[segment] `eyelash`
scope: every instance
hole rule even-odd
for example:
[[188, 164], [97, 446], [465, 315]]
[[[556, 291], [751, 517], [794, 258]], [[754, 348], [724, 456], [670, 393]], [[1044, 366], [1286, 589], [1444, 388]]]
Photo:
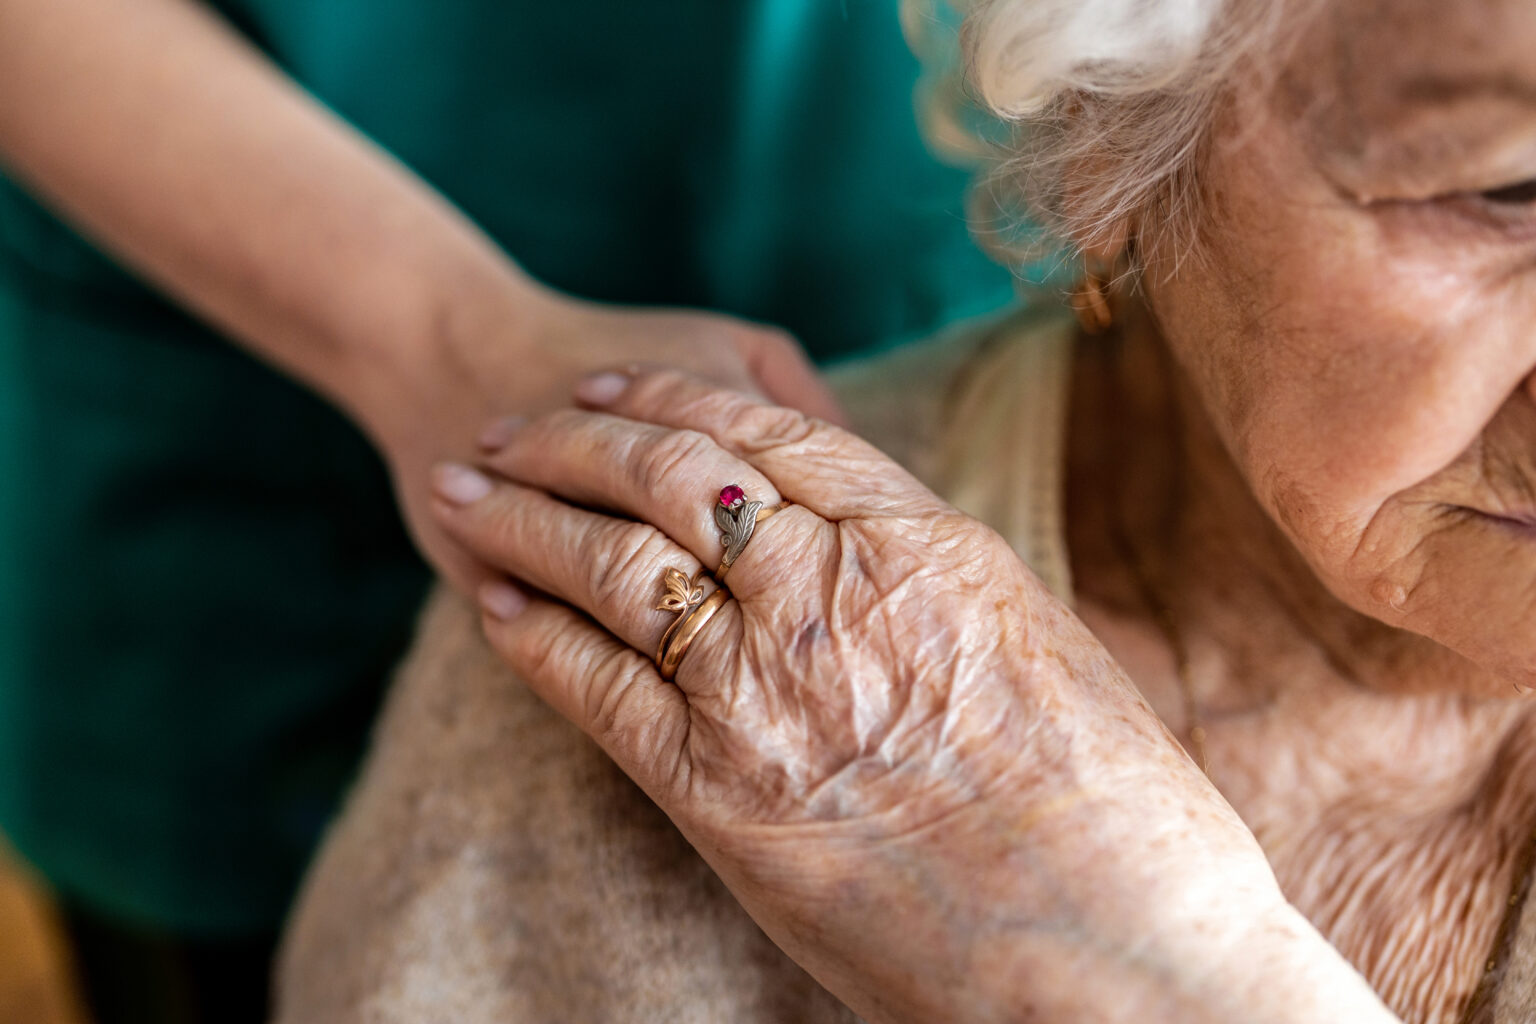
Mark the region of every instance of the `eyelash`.
[[1536, 178], [1526, 181], [1478, 193], [1476, 197], [1484, 202], [1498, 206], [1511, 206], [1536, 204]]

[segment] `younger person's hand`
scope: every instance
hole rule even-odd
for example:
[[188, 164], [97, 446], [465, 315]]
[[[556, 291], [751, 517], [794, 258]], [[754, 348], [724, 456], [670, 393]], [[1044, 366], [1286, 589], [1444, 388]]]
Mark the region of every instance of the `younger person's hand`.
[[698, 311], [607, 306], [579, 301], [530, 285], [516, 306], [516, 319], [501, 323], [448, 325], [442, 339], [426, 339], [409, 367], [384, 379], [395, 383], [379, 392], [360, 417], [389, 460], [403, 512], [421, 551], [450, 582], [470, 595], [491, 574], [475, 557], [447, 537], [428, 512], [427, 480], [430, 466], [445, 459], [472, 461], [481, 446], [497, 447], [499, 428], [570, 403], [571, 389], [578, 377], [610, 365], [649, 364], [682, 368], [728, 388], [760, 394], [777, 403], [835, 423], [843, 417], [834, 398], [796, 342], [781, 330], [723, 315]]

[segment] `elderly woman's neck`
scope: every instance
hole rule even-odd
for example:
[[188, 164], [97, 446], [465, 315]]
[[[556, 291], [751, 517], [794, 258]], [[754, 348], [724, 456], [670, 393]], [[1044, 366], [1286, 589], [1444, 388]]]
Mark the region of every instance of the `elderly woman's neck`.
[[1363, 616], [1332, 597], [1254, 498], [1147, 313], [1133, 311], [1112, 333], [1080, 343], [1074, 377], [1068, 462], [1068, 530], [1076, 587], [1086, 616], [1097, 629], [1118, 621], [1130, 642], [1149, 659], [1144, 687], [1159, 711], [1177, 711], [1188, 683], [1173, 676], [1176, 659], [1200, 654], [1203, 665], [1215, 660], [1246, 667], [1225, 672], [1222, 701], [1265, 702], [1283, 685], [1293, 685], [1297, 655], [1340, 681], [1393, 692], [1466, 689], [1452, 677], [1480, 671], [1446, 649]]

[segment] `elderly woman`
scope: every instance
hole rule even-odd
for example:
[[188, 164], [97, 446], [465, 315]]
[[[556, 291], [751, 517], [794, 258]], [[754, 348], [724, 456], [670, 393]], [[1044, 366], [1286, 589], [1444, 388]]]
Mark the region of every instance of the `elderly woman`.
[[[578, 410], [500, 427], [481, 468], [441, 468], [437, 511], [448, 531], [515, 581], [481, 590], [481, 621], [449, 595], [430, 611], [360, 787], [293, 924], [282, 981], [283, 1021], [999, 1021], [1510, 1022], [1536, 1019], [1536, 913], [1524, 913], [1536, 846], [1536, 721], [1522, 696], [1536, 676], [1536, 85], [1536, 9], [1524, 0], [1147, 3], [996, 0], [969, 11], [970, 66], [980, 93], [1020, 129], [1001, 181], [1085, 258], [1076, 302], [1090, 331], [1044, 313], [846, 368], [839, 382], [857, 430], [880, 444], [677, 372], [630, 368], [584, 381]], [[502, 661], [619, 767], [508, 679]]]

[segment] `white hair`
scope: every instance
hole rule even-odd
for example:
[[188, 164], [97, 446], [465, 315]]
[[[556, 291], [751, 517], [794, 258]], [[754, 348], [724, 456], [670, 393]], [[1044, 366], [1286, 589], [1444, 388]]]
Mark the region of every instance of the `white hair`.
[[[1199, 166], [1219, 104], [1238, 76], [1271, 73], [1284, 42], [1279, 33], [1282, 10], [1311, 5], [1312, 0], [903, 0], [903, 15], [909, 41], [928, 69], [920, 104], [931, 140], [952, 151], [967, 137], [973, 155], [986, 154], [994, 168], [978, 195], [991, 249], [1038, 259], [1045, 251], [1080, 251], [1112, 240], [1133, 221], [1144, 230], [1172, 232], [1183, 242], [1194, 225]], [[1003, 125], [989, 136], [964, 105], [973, 96]], [[956, 34], [955, 15], [963, 15], [963, 27]]]

